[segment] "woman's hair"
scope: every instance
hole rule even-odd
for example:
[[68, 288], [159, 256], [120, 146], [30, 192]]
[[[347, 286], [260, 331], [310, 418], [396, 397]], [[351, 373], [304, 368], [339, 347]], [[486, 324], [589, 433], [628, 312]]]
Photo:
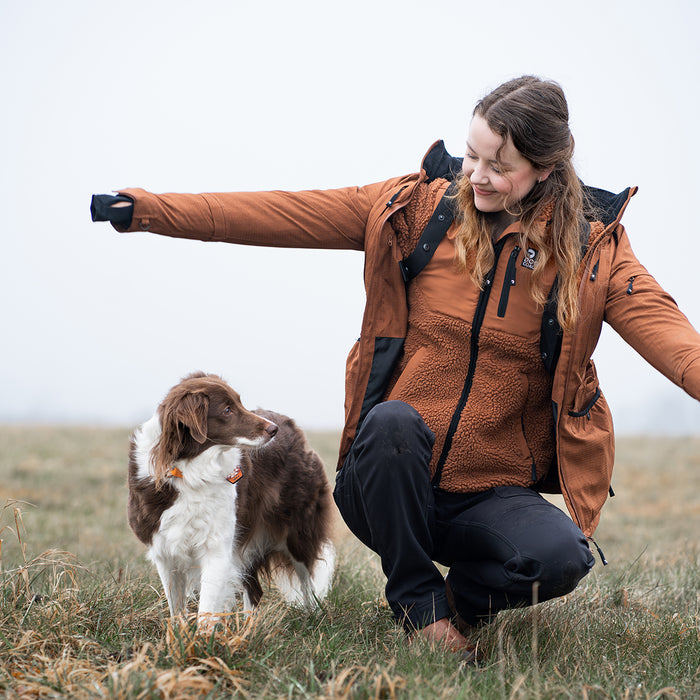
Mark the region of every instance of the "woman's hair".
[[[578, 318], [577, 273], [581, 258], [581, 231], [584, 224], [584, 196], [581, 183], [572, 165], [574, 141], [568, 126], [568, 107], [563, 91], [557, 83], [530, 76], [524, 76], [504, 83], [477, 103], [473, 114], [483, 117], [492, 131], [502, 137], [503, 143], [496, 156], [499, 156], [509, 137], [517, 150], [538, 170], [553, 170], [543, 182], [536, 182], [533, 188], [521, 201], [510, 205], [509, 213], [516, 215], [522, 222], [521, 245], [534, 248], [539, 252], [530, 282], [530, 294], [537, 303], [545, 304], [548, 291], [542, 289], [541, 281], [547, 261], [553, 256], [558, 276], [558, 320], [563, 329], [570, 330]], [[456, 197], [460, 212], [460, 228], [456, 238], [457, 259], [462, 269], [468, 271], [477, 285], [482, 286], [486, 275], [493, 265], [495, 256], [490, 223], [492, 218], [476, 209], [472, 187], [468, 177], [462, 176]]]

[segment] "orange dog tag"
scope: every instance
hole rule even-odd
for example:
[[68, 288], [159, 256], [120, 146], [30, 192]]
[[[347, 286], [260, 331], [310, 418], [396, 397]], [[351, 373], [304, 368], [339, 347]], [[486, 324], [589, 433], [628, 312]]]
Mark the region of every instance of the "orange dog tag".
[[226, 480], [233, 484], [235, 484], [239, 479], [243, 477], [243, 473], [241, 468], [239, 465], [233, 473], [226, 477]]

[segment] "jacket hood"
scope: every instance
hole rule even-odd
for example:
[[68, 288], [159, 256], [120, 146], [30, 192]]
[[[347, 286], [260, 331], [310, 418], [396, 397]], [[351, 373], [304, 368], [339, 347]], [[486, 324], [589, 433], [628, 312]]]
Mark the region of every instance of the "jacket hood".
[[[629, 200], [637, 191], [637, 187], [629, 187], [616, 194], [603, 189], [588, 186], [584, 184], [583, 186], [586, 196], [591, 204], [595, 215], [593, 219], [601, 221], [606, 228], [620, 219]], [[440, 178], [452, 180], [461, 174], [463, 158], [450, 155], [447, 151], [443, 140], [438, 140], [430, 148], [423, 159], [421, 167], [429, 181]]]
[[584, 191], [594, 209], [597, 219], [601, 221], [606, 228], [620, 219], [629, 200], [637, 191], [636, 187], [629, 187], [617, 194], [605, 190], [584, 185]]

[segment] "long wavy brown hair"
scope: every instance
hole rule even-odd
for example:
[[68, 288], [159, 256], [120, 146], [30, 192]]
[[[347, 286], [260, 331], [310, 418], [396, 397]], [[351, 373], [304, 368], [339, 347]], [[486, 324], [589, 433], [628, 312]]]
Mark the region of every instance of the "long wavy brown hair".
[[[502, 137], [503, 144], [497, 156], [510, 137], [516, 149], [538, 170], [553, 169], [549, 177], [537, 183], [523, 199], [512, 205], [508, 211], [521, 221], [521, 248], [533, 247], [538, 253], [529, 288], [530, 296], [538, 303], [544, 305], [549, 290], [542, 287], [541, 280], [547, 262], [553, 256], [558, 276], [558, 320], [563, 329], [571, 331], [578, 317], [577, 289], [578, 285], [577, 271], [580, 264], [582, 245], [581, 237], [587, 207], [581, 183], [572, 164], [574, 141], [568, 126], [569, 112], [563, 91], [557, 83], [532, 76], [523, 76], [502, 84], [477, 103], [473, 113], [484, 118], [492, 131]], [[461, 268], [480, 286], [494, 263], [495, 256], [492, 235], [493, 215], [485, 214], [476, 209], [470, 179], [463, 175], [460, 180], [456, 198], [459, 210], [460, 226], [456, 239], [456, 255]]]

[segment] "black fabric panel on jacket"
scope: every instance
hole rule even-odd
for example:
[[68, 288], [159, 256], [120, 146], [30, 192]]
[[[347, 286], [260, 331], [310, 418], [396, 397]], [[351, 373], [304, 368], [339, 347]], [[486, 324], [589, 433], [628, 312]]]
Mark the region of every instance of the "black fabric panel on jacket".
[[446, 150], [442, 139], [429, 152], [424, 159], [423, 165], [430, 181], [440, 178], [450, 180], [454, 180], [461, 172], [463, 159], [451, 156]]
[[404, 338], [376, 337], [375, 341], [372, 365], [357, 427], [358, 430], [369, 411], [378, 403], [382, 401], [394, 368], [403, 350]]
[[557, 316], [558, 277], [556, 277], [543, 312], [540, 339], [540, 347], [541, 355], [545, 368], [551, 376], [553, 376], [559, 356], [561, 348], [562, 338], [561, 328]]
[[[561, 348], [562, 338], [562, 332], [558, 317], [558, 277], [556, 277], [546, 303], [542, 318], [540, 341], [541, 356], [545, 367], [550, 376], [554, 375]], [[590, 235], [591, 227], [590, 222], [584, 221], [580, 231], [581, 249], [581, 258], [585, 255]], [[595, 264], [592, 274], [591, 281], [596, 279], [598, 264]]]
[[447, 189], [434, 211], [424, 230], [415, 248], [406, 258], [399, 262], [400, 269], [403, 279], [407, 283], [421, 272], [431, 259], [454, 219], [454, 213], [451, 199], [457, 188], [457, 183], [453, 181]]

